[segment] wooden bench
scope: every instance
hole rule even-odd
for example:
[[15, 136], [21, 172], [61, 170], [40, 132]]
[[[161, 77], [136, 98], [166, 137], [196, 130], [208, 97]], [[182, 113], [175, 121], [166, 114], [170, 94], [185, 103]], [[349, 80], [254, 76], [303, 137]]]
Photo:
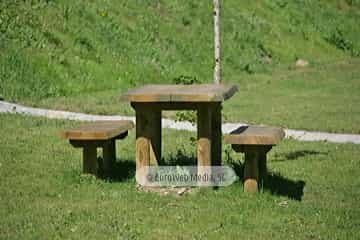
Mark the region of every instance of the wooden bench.
[[72, 146], [76, 148], [83, 148], [83, 173], [93, 174], [98, 176], [100, 168], [97, 159], [97, 148], [99, 147], [103, 148], [103, 155], [102, 170], [104, 174], [109, 174], [113, 168], [116, 158], [115, 140], [125, 138], [128, 134], [128, 130], [134, 127], [133, 121], [98, 121], [83, 125], [77, 128], [66, 130], [61, 133], [62, 138], [69, 140]]
[[253, 126], [243, 126], [224, 136], [224, 144], [232, 144], [232, 148], [237, 152], [241, 152], [245, 153], [244, 183], [244, 192], [258, 192], [258, 181], [262, 184], [266, 181], [267, 172], [266, 163], [266, 154], [271, 150], [272, 146], [276, 145], [284, 138], [285, 134], [284, 130], [280, 128], [273, 127]]

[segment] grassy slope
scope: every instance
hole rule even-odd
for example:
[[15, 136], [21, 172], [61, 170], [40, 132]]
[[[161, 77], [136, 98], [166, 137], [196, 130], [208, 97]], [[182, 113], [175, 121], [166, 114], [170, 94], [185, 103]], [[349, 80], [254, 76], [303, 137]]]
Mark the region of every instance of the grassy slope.
[[[73, 148], [65, 141], [59, 139], [58, 134], [61, 129], [77, 125], [78, 123], [0, 114], [0, 127], [5, 138], [0, 138], [0, 239], [37, 239], [41, 238], [62, 239], [96, 239], [100, 238], [115, 239], [279, 239], [354, 239], [358, 237], [358, 229], [360, 222], [360, 182], [358, 175], [360, 168], [360, 149], [358, 145], [344, 144], [333, 144], [324, 142], [310, 143], [286, 140], [270, 152], [268, 165], [272, 174], [270, 178], [273, 184], [258, 196], [250, 196], [242, 193], [242, 184], [238, 182], [231, 186], [214, 191], [204, 189], [197, 193], [179, 198], [169, 196], [161, 197], [156, 194], [146, 193], [136, 191], [134, 179], [134, 131], [130, 133], [129, 137], [117, 144], [118, 165], [122, 170], [124, 180], [111, 182], [80, 175], [81, 167], [81, 151]], [[191, 133], [164, 130], [164, 138], [172, 141], [164, 141], [164, 158], [169, 161], [180, 148], [189, 157], [194, 150], [189, 140]], [[225, 163], [237, 165], [243, 160], [232, 152], [223, 155]], [[288, 196], [300, 197], [301, 201], [295, 200]]]
[[[332, 132], [360, 133], [360, 111], [358, 102], [360, 102], [360, 60], [352, 59], [310, 68], [303, 70], [296, 70], [292, 71], [284, 70], [275, 71], [272, 75], [264, 74], [249, 75], [246, 82], [239, 77], [234, 79], [244, 82], [240, 85], [240, 92], [224, 103], [223, 120], [229, 122], [244, 122], [256, 124], [261, 123], [299, 129], [314, 130], [320, 130]], [[45, 98], [33, 105], [43, 107], [99, 114], [116, 114], [135, 115], [128, 102], [119, 100], [119, 90], [107, 90], [96, 92], [86, 93], [76, 96]], [[174, 117], [174, 112], [163, 112], [164, 117]], [[33, 101], [24, 101], [28, 104], [33, 104]]]
[[[128, 88], [148, 83], [169, 83], [181, 75], [194, 77], [203, 82], [210, 82], [212, 78], [212, 27], [211, 4], [207, 1], [120, 1], [114, 0], [98, 1], [39, 0], [35, 1], [4, 0], [0, 4], [0, 95], [11, 101], [19, 101], [36, 105], [99, 113], [132, 113], [129, 108], [118, 105], [117, 96]], [[360, 127], [355, 124], [360, 118], [360, 112], [358, 107], [360, 79], [359, 60], [351, 57], [359, 56], [360, 48], [359, 0], [310, 1], [306, 0], [287, 1], [283, 0], [244, 1], [228, 0], [223, 3], [222, 13], [223, 73], [224, 82], [238, 83], [243, 91], [226, 105], [228, 120], [272, 124], [305, 129], [360, 133]], [[296, 58], [305, 58], [311, 62], [311, 67], [305, 72], [293, 68]]]

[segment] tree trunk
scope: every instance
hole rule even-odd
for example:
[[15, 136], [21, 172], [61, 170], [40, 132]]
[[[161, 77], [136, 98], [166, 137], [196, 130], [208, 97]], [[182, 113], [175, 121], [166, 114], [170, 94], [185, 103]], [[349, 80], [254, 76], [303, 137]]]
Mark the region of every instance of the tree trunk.
[[220, 60], [221, 62], [220, 53], [220, 0], [213, 0], [214, 8], [213, 15], [214, 13], [214, 49], [215, 57], [214, 76], [214, 83], [219, 84], [221, 81], [221, 77]]

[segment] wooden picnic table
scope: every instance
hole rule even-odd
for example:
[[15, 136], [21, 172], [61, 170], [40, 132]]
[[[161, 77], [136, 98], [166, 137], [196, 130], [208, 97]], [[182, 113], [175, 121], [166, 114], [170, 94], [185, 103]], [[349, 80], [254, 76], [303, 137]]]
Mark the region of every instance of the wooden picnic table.
[[221, 139], [222, 135], [221, 128], [221, 103], [233, 96], [238, 90], [235, 85], [211, 84], [197, 84], [193, 85], [147, 85], [137, 88], [128, 91], [126, 96], [129, 101], [136, 112], [136, 169], [153, 164], [157, 164], [161, 159], [161, 110], [197, 110], [197, 129], [198, 133], [197, 142], [197, 156], [198, 166], [202, 166], [221, 165]]

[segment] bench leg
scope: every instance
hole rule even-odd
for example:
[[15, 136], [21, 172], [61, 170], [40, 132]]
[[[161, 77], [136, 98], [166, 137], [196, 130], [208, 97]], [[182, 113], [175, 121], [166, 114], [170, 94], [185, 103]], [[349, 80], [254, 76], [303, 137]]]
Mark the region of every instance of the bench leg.
[[116, 152], [115, 139], [112, 139], [107, 142], [106, 143], [103, 148], [103, 168], [105, 175], [110, 175], [114, 167], [116, 159]]
[[258, 192], [259, 186], [263, 187], [265, 182], [267, 181], [267, 161], [266, 154], [271, 150], [272, 146], [243, 146], [242, 148], [245, 153], [244, 186], [244, 192]]
[[97, 151], [96, 147], [91, 145], [89, 145], [83, 147], [83, 173], [92, 174], [97, 175], [98, 173]]
[[271, 150], [272, 146], [261, 146], [263, 147], [259, 147], [259, 182], [262, 188], [263, 187], [267, 181], [267, 175], [268, 177], [267, 168], [267, 158], [266, 154]]
[[259, 163], [258, 161], [259, 167], [259, 187], [262, 188], [266, 182], [267, 174], [266, 154], [260, 152], [259, 155]]
[[244, 150], [245, 150], [245, 158], [244, 179], [244, 192], [255, 193], [259, 192], [258, 191], [259, 169], [259, 153], [257, 148], [252, 146], [246, 146]]

